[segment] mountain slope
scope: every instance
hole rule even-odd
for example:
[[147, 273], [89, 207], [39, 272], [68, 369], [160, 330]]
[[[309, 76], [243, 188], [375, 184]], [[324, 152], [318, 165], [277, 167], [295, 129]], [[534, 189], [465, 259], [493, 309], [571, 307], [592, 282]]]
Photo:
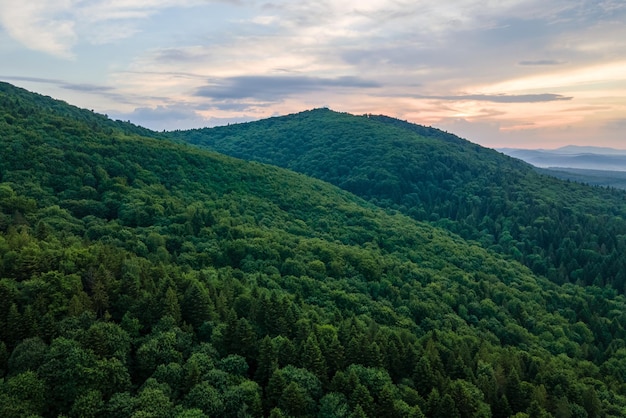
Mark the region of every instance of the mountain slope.
[[0, 96], [0, 352], [0, 416], [227, 416], [509, 416], [515, 413], [592, 416], [623, 416], [626, 409], [626, 389], [623, 384], [626, 300], [607, 289], [558, 286], [532, 274], [527, 269], [444, 231], [401, 215], [391, 215], [332, 185], [270, 166], [238, 160], [190, 147], [127, 133], [108, 122], [96, 126], [73, 115], [84, 111], [3, 84]]
[[278, 165], [328, 181], [384, 207], [396, 209], [418, 220], [428, 220], [495, 251], [511, 256], [529, 266], [535, 273], [547, 276], [554, 282], [609, 285], [623, 293], [626, 282], [626, 242], [619, 237], [626, 235], [626, 194], [569, 183], [537, 173], [532, 166], [435, 129], [423, 127], [383, 116], [356, 116], [318, 109], [292, 115], [243, 124], [170, 133], [175, 137], [234, 156]]

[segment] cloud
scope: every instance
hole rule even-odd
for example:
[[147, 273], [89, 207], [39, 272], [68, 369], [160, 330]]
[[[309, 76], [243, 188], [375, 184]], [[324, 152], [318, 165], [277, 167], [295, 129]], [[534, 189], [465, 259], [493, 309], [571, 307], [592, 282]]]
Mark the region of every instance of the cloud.
[[103, 85], [87, 83], [71, 83], [63, 80], [50, 78], [31, 77], [19, 76], [10, 76], [0, 75], [0, 79], [10, 81], [20, 81], [53, 85], [59, 88], [72, 91], [97, 95], [111, 99], [118, 103], [131, 104], [134, 102], [131, 98], [132, 95], [125, 95], [118, 93], [114, 87]]
[[29, 48], [69, 59], [72, 55], [70, 50], [77, 37], [74, 30], [76, 22], [62, 13], [74, 6], [72, 0], [64, 0], [52, 2], [44, 0], [15, 1], [10, 0], [0, 0], [0, 23], [10, 36]]
[[500, 103], [532, 103], [558, 101], [570, 100], [573, 98], [556, 94], [544, 93], [546, 94], [519, 94], [515, 95], [501, 94], [492, 94], [494, 95], [482, 94], [454, 95], [444, 96], [433, 96], [417, 95], [412, 97], [423, 99], [431, 99], [457, 101], [482, 101]]
[[195, 120], [202, 117], [198, 115], [193, 107], [182, 105], [166, 105], [164, 106], [160, 105], [153, 108], [145, 107], [136, 108], [130, 115], [139, 120], [148, 121], [177, 120]]
[[381, 87], [378, 83], [357, 77], [347, 76], [332, 78], [327, 78], [308, 76], [300, 76], [280, 75], [278, 76], [240, 76], [227, 78], [196, 89], [194, 96], [211, 98], [217, 100], [250, 99], [254, 99], [266, 102], [272, 102], [280, 100], [288, 96], [332, 88], [370, 88]]
[[[22, 81], [40, 83], [46, 93], [76, 104], [76, 96], [87, 106], [131, 120], [154, 128], [189, 127], [251, 115], [257, 118], [324, 105], [354, 113], [382, 113], [430, 124], [462, 118], [473, 123], [482, 120], [484, 132], [513, 138], [514, 129], [531, 131], [525, 123], [533, 120], [533, 133], [547, 126], [570, 126], [579, 133], [581, 124], [596, 118], [619, 118], [624, 112], [626, 62], [619, 60], [626, 45], [626, 3], [622, 0], [505, 0], [459, 0], [451, 3], [438, 0], [359, 0], [303, 2], [277, 0], [0, 0], [0, 24], [8, 35], [31, 48], [57, 57], [75, 58], [71, 67], [53, 58], [37, 56], [37, 65], [33, 65], [33, 54], [25, 53], [12, 43], [1, 46], [7, 52], [4, 73], [34, 77]], [[458, 128], [471, 129], [458, 121]]]
[[526, 60], [518, 62], [518, 65], [525, 66], [547, 66], [562, 65], [566, 63], [562, 61], [543, 59], [545, 60]]
[[242, 112], [256, 112], [262, 109], [268, 109], [272, 103], [265, 103], [253, 102], [238, 100], [221, 100], [217, 101], [212, 101], [202, 106], [206, 110], [217, 110], [223, 112], [235, 112], [240, 114]]
[[135, 108], [132, 112], [122, 113], [117, 112], [110, 113], [111, 118], [122, 120], [130, 120], [134, 123], [156, 131], [167, 130], [169, 131], [178, 129], [182, 130], [208, 126], [215, 126], [252, 121], [259, 118], [242, 115], [238, 116], [224, 117], [206, 116], [202, 114], [198, 106], [191, 105], [186, 103], [176, 103], [168, 105], [161, 105], [154, 107], [143, 107]]
[[52, 84], [64, 89], [90, 93], [98, 93], [109, 92], [115, 89], [113, 87], [86, 83], [69, 83], [65, 81], [57, 79], [47, 78], [16, 76], [0, 76], [1, 79], [19, 81], [23, 81], [39, 83]]
[[109, 86], [96, 85], [88, 83], [69, 83], [63, 82], [58, 85], [65, 89], [72, 90], [89, 93], [101, 93], [110, 92], [114, 90], [114, 88]]
[[137, 31], [131, 23], [119, 24], [120, 21], [132, 22], [144, 19], [165, 8], [176, 7], [187, 7], [199, 4], [203, 4], [202, 0], [132, 0], [128, 1], [114, 0], [103, 1], [95, 0], [30, 0], [26, 1], [0, 0], [0, 24], [10, 36], [28, 48], [62, 58], [74, 58], [73, 48], [79, 40], [88, 39], [97, 44], [101, 44], [131, 36]]
[[193, 127], [202, 126], [206, 125], [206, 119], [191, 106], [183, 104], [174, 104], [170, 105], [159, 105], [155, 107], [140, 107], [136, 108], [131, 112], [124, 113], [118, 112], [108, 112], [113, 119], [130, 120], [134, 123], [154, 130], [163, 130], [186, 129]]
[[[576, 68], [569, 68], [558, 71], [550, 72], [538, 72], [527, 76], [505, 80], [498, 82], [492, 82], [488, 87], [489, 91], [523, 91], [543, 89], [561, 89], [566, 88], [571, 91], [582, 86], [589, 86], [605, 84], [612, 84], [616, 87], [626, 81], [626, 60], [616, 61], [598, 60], [594, 64], [588, 65], [582, 65]], [[611, 95], [616, 93], [614, 91], [608, 90], [603, 93]]]
[[155, 52], [154, 61], [165, 63], [200, 62], [205, 59], [203, 55], [193, 53], [187, 49], [183, 48], [167, 48]]
[[64, 83], [63, 81], [56, 79], [37, 77], [15, 76], [5, 75], [1, 75], [0, 78], [5, 80], [24, 81], [40, 83], [53, 84], [59, 84]]

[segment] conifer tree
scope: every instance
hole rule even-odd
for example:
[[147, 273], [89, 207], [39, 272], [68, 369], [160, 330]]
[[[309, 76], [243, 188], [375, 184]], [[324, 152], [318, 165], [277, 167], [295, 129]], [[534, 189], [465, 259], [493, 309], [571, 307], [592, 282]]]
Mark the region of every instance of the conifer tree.
[[212, 316], [212, 310], [211, 301], [207, 291], [202, 284], [194, 280], [191, 283], [185, 292], [183, 300], [183, 319], [197, 329], [206, 321], [210, 320]]
[[304, 368], [310, 371], [318, 377], [322, 383], [327, 382], [328, 379], [326, 362], [323, 356], [314, 333], [310, 333], [304, 345], [302, 351], [302, 364]]
[[174, 320], [176, 324], [180, 324], [182, 318], [180, 305], [178, 299], [176, 292], [172, 287], [168, 287], [167, 291], [165, 293], [163, 304], [164, 308], [163, 311], [163, 315], [167, 315], [171, 316]]
[[361, 384], [357, 384], [356, 387], [349, 397], [349, 401], [352, 406], [356, 410], [357, 407], [360, 406], [367, 416], [374, 416], [375, 409], [374, 406], [374, 400], [372, 396], [368, 390], [365, 386]]
[[368, 418], [368, 416], [361, 405], [359, 404], [357, 404], [355, 408], [354, 406], [353, 412], [350, 414], [349, 418]]
[[257, 383], [263, 387], [266, 387], [272, 374], [278, 367], [278, 356], [271, 339], [267, 334], [260, 342], [258, 361], [257, 368], [255, 372], [254, 378]]
[[295, 382], [292, 382], [287, 385], [282, 394], [279, 401], [279, 406], [286, 414], [297, 417], [305, 416], [313, 412], [314, 406], [314, 402], [303, 388]]

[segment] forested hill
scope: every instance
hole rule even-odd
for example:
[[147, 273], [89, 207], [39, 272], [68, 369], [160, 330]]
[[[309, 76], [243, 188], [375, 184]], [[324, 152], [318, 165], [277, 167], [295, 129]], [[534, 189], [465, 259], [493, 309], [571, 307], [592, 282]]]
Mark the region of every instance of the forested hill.
[[528, 269], [441, 230], [402, 215], [389, 214], [329, 184], [271, 166], [247, 162], [164, 140], [142, 137], [122, 125], [2, 83], [0, 95], [0, 417], [68, 416], [73, 417], [510, 417], [624, 416], [626, 412], [626, 305], [624, 297], [604, 288], [557, 285], [532, 274]]
[[537, 173], [530, 165], [441, 131], [382, 116], [355, 116], [326, 109], [316, 110], [249, 123], [195, 130], [172, 132], [172, 136], [234, 156], [278, 165], [330, 182], [386, 208], [393, 208], [418, 220], [429, 221], [469, 239], [479, 241], [484, 247], [510, 256], [557, 283], [568, 282], [587, 285], [610, 286], [624, 293], [626, 278], [626, 193], [567, 182]]
[[[33, 126], [40, 129], [49, 126], [64, 130], [71, 135], [73, 127], [80, 125], [104, 133], [111, 133], [115, 131], [131, 134], [144, 135], [157, 138], [163, 136], [158, 133], [128, 122], [110, 120], [107, 115], [98, 114], [91, 110], [83, 109], [68, 104], [60, 100], [53, 100], [49, 97], [35, 94], [0, 81], [0, 96], [2, 100], [2, 109], [7, 109], [3, 116], [4, 122], [10, 125], [16, 124], [20, 125], [34, 112], [44, 112], [47, 116], [44, 122], [49, 125]], [[23, 125], [22, 129], [30, 127]]]

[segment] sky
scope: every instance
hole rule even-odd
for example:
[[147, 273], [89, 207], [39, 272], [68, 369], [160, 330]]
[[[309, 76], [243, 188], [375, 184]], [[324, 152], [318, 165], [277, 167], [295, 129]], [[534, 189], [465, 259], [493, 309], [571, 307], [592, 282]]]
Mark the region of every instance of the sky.
[[123, 120], [157, 130], [186, 129], [248, 121], [323, 107], [354, 114], [383, 114], [424, 125], [437, 127], [487, 147], [554, 148], [565, 145], [593, 145], [626, 149], [626, 0], [372, 0], [310, 1], [266, 0], [0, 0], [0, 80]]

